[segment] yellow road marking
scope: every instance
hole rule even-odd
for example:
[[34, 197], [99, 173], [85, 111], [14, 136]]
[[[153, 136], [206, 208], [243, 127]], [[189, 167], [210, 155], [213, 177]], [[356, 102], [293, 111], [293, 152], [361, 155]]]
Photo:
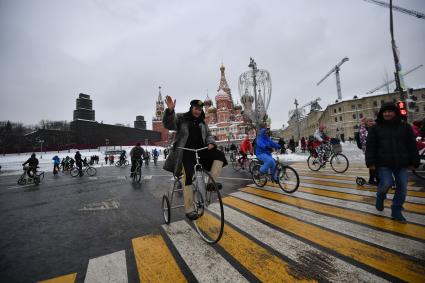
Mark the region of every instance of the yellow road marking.
[[[231, 227], [225, 224], [223, 235], [218, 244], [225, 249], [227, 253], [228, 253], [262, 282], [282, 282], [305, 281], [310, 282], [315, 280], [304, 279], [301, 274], [298, 273], [290, 268], [286, 262], [271, 253], [251, 240], [241, 234]], [[200, 228], [205, 231], [208, 231], [205, 226], [206, 223], [211, 223], [207, 226], [215, 226], [219, 225], [218, 219], [205, 212], [203, 217], [205, 221], [197, 221]]]
[[148, 235], [138, 238], [132, 239], [133, 248], [136, 260], [137, 267], [138, 269], [140, 282], [188, 282], [181, 271], [163, 239], [160, 235]]
[[[312, 194], [317, 195], [335, 198], [346, 200], [355, 201], [370, 204], [374, 204], [376, 199], [375, 197], [371, 196], [367, 196], [357, 195], [349, 193], [331, 191], [323, 189], [311, 188], [301, 186], [297, 189], [299, 191]], [[407, 202], [406, 201], [403, 205], [406, 211], [425, 214], [425, 205]], [[384, 202], [385, 207], [391, 207], [392, 200], [388, 199]], [[272, 183], [268, 182], [267, 184], [268, 186], [279, 187], [279, 185]]]
[[225, 197], [223, 202], [256, 217], [297, 235], [303, 238], [330, 249], [355, 260], [398, 278], [411, 282], [423, 282], [425, 275], [425, 267], [413, 262], [402, 256], [346, 237], [326, 230], [280, 214], [271, 210], [262, 207], [233, 197]]
[[[316, 180], [302, 179], [301, 181], [304, 183], [314, 184], [321, 185], [337, 187], [342, 188], [347, 188], [365, 190], [365, 188], [354, 184], [347, 184], [337, 183], [330, 181], [320, 180]], [[420, 197], [425, 197], [425, 192], [411, 191], [407, 191], [407, 195], [411, 196]], [[394, 193], [395, 190], [391, 189], [388, 193]], [[375, 190], [369, 190], [372, 191], [377, 191]]]
[[39, 281], [39, 283], [74, 283], [77, 275], [77, 273], [73, 273], [71, 274], [65, 275], [50, 279], [42, 281]]
[[420, 239], [425, 240], [425, 227], [410, 223], [405, 224], [383, 217], [361, 212], [354, 211], [319, 203], [294, 197], [247, 187], [241, 189], [241, 191], [253, 194], [299, 207], [321, 213], [326, 214], [368, 225], [374, 227], [414, 237]]

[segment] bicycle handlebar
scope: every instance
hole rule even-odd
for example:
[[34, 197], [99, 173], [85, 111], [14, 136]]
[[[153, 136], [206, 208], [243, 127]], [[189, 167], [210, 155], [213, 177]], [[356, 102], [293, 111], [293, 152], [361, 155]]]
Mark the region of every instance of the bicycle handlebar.
[[200, 148], [198, 149], [194, 149], [182, 147], [177, 147], [180, 149], [186, 150], [190, 151], [197, 152], [207, 149], [209, 148], [207, 147]]

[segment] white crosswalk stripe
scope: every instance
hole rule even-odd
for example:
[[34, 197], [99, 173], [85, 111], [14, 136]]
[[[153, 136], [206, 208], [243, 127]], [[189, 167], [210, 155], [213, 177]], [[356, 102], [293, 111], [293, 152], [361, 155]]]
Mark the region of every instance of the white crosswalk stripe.
[[246, 279], [237, 271], [219, 254], [210, 246], [201, 240], [196, 232], [184, 221], [179, 221], [168, 225], [164, 225], [162, 226], [173, 243], [199, 282], [246, 282]]
[[128, 283], [126, 262], [125, 255], [125, 251], [121, 251], [92, 259], [89, 262], [84, 283]]

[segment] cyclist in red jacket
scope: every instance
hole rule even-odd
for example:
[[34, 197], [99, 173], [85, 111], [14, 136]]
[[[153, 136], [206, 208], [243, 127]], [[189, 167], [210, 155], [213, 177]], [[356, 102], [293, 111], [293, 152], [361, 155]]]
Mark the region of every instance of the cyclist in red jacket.
[[249, 135], [245, 135], [243, 140], [240, 146], [240, 152], [242, 156], [239, 158], [238, 162], [243, 166], [245, 161], [247, 158], [248, 151], [251, 155], [252, 157], [253, 153], [252, 147], [248, 136]]

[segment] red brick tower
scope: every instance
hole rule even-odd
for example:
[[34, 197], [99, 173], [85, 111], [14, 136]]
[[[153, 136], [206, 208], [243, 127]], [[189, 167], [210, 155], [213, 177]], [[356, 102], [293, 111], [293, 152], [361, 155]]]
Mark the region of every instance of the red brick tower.
[[161, 141], [156, 144], [164, 146], [168, 145], [169, 130], [165, 129], [162, 122], [162, 118], [164, 113], [165, 108], [164, 107], [164, 102], [162, 98], [161, 90], [161, 86], [159, 86], [159, 90], [158, 99], [156, 102], [156, 108], [155, 115], [152, 119], [152, 127], [153, 131], [156, 131], [161, 133]]

